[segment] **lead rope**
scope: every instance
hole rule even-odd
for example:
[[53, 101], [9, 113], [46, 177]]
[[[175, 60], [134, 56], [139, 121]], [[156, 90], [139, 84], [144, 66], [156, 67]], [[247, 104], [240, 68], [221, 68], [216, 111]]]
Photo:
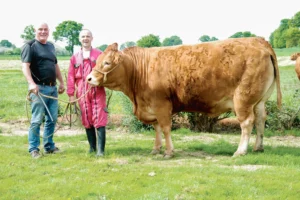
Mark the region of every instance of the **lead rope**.
[[[66, 103], [67, 103], [67, 105], [64, 113], [63, 114], [63, 115], [62, 122], [66, 114], [68, 110], [69, 107], [70, 111], [70, 126], [71, 128], [72, 120], [71, 114], [72, 116], [72, 105], [74, 104], [75, 113], [77, 114], [77, 118], [78, 116], [77, 110], [81, 111], [80, 110], [77, 105], [76, 102], [77, 102], [87, 94], [92, 88], [93, 87], [89, 87], [89, 88], [83, 95], [76, 99], [72, 101], [65, 101], [60, 99], [56, 97], [45, 95], [41, 93], [37, 93], [40, 98], [50, 117], [53, 122], [53, 119], [47, 107], [42, 98], [42, 96], [48, 98], [60, 101]], [[28, 113], [28, 107], [27, 103], [28, 101], [33, 102], [33, 101], [30, 97], [30, 93], [31, 95], [32, 91], [29, 91], [26, 97], [26, 104], [25, 102], [26, 108], [26, 112], [29, 124], [31, 120]], [[59, 130], [61, 126], [58, 124], [58, 120], [57, 123], [56, 121], [57, 125], [56, 127], [58, 127], [52, 134], [46, 137], [38, 136], [41, 138], [48, 138], [52, 136], [55, 132]], [[74, 123], [77, 119], [76, 117], [76, 120], [72, 122]], [[39, 135], [35, 133], [37, 136]], [[66, 119], [68, 120], [67, 116]]]

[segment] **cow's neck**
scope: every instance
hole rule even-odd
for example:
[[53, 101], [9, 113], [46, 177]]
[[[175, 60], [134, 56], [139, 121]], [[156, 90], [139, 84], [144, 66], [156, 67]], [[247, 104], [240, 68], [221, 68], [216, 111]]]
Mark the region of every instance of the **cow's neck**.
[[141, 97], [143, 96], [148, 80], [148, 69], [149, 57], [146, 50], [145, 49], [137, 48], [133, 48], [130, 53], [129, 51], [123, 60], [124, 68], [126, 73], [124, 77], [127, 77], [126, 84], [122, 84], [124, 85], [122, 92], [127, 96], [128, 96], [133, 103], [134, 107], [134, 109], [139, 109], [135, 106], [137, 106], [137, 100]]

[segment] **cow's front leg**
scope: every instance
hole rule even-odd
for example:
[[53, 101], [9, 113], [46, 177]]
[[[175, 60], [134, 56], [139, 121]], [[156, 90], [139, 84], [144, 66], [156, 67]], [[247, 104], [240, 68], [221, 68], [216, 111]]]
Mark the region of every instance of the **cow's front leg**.
[[153, 155], [159, 154], [161, 150], [162, 144], [162, 130], [160, 126], [159, 127], [158, 123], [154, 123], [156, 124], [153, 124], [154, 129], [155, 129], [156, 134], [155, 143], [154, 141], [154, 146], [151, 153]]
[[160, 143], [161, 141], [161, 132], [163, 132], [165, 138], [166, 150], [165, 148], [164, 158], [170, 158], [174, 156], [173, 154], [174, 150], [174, 149], [171, 137], [171, 127], [172, 123], [171, 119], [172, 113], [172, 106], [171, 102], [163, 101], [165, 102], [160, 102], [163, 104], [160, 104], [156, 105], [157, 110], [155, 110], [157, 120], [160, 134]]
[[174, 155], [174, 149], [171, 136], [171, 132], [170, 130], [168, 131], [163, 131], [164, 133], [166, 145], [166, 149], [165, 151], [164, 158], [167, 158], [168, 159], [173, 157]]
[[168, 159], [173, 157], [174, 156], [173, 152], [174, 154], [174, 149], [171, 136], [171, 120], [169, 123], [165, 123], [165, 125], [163, 126], [161, 126], [162, 131], [164, 134], [165, 139], [166, 147], [164, 154], [164, 158], [167, 158]]

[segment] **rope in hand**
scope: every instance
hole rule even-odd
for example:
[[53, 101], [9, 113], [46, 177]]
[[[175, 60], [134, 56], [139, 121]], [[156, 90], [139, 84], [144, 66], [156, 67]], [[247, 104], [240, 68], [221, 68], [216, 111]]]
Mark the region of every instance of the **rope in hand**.
[[[81, 114], [80, 110], [78, 107], [76, 103], [88, 93], [92, 88], [91, 85], [86, 92], [83, 95], [76, 99], [72, 101], [65, 101], [60, 99], [56, 97], [45, 95], [41, 93], [38, 93], [38, 94], [48, 113], [51, 118], [52, 122], [53, 121], [52, 117], [45, 103], [42, 98], [42, 96], [48, 98], [54, 99], [62, 102], [67, 103], [66, 109], [65, 110], [62, 116], [63, 116], [62, 120], [63, 122], [65, 115], [66, 117], [66, 118], [70, 123], [70, 129], [72, 124], [72, 123], [76, 122], [79, 114], [80, 116]], [[30, 98], [30, 94], [34, 92], [33, 91], [29, 91], [26, 97], [27, 100], [26, 103], [26, 112], [28, 120], [29, 123], [31, 121], [29, 116], [28, 114], [27, 101], [30, 101], [28, 102], [32, 102], [34, 101]], [[73, 109], [72, 111], [72, 106], [74, 106], [74, 115], [75, 113], [77, 117], [76, 118], [73, 122], [72, 119], [72, 115]], [[111, 91], [107, 101], [107, 108], [108, 108], [110, 100], [112, 96], [113, 91]], [[50, 135], [47, 138], [52, 136], [61, 126], [60, 126], [57, 121], [57, 126], [58, 128]], [[67, 114], [68, 108], [70, 112], [70, 118], [68, 118], [66, 112]]]
[[[41, 93], [38, 92], [37, 94], [40, 98], [48, 113], [52, 121], [53, 121], [53, 119], [42, 97], [44, 97], [60, 101], [66, 103], [67, 103], [66, 109], [65, 110], [63, 114], [63, 120], [68, 110], [68, 107], [70, 110], [70, 121], [67, 116], [66, 118], [69, 120], [70, 124], [70, 128], [71, 126], [71, 124], [75, 122], [77, 119], [76, 117], [75, 121], [72, 121], [72, 105], [74, 105], [74, 110], [76, 115], [80, 114], [80, 110], [77, 105], [76, 102], [77, 102], [87, 94], [92, 88], [93, 87], [89, 87], [89, 88], [83, 95], [76, 99], [72, 101], [68, 101], [62, 100], [56, 97], [45, 95]], [[26, 112], [28, 120], [29, 123], [31, 121], [28, 112], [27, 101], [33, 102], [34, 101], [30, 98], [30, 94], [34, 92], [31, 90], [30, 90], [27, 95], [26, 98]], [[48, 138], [52, 136], [55, 132], [59, 130], [60, 126], [57, 121], [57, 127], [58, 127], [52, 134], [45, 138]], [[34, 133], [37, 135], [39, 134]], [[79, 112], [79, 113], [77, 112], [78, 110]], [[42, 138], [41, 135], [40, 137]]]

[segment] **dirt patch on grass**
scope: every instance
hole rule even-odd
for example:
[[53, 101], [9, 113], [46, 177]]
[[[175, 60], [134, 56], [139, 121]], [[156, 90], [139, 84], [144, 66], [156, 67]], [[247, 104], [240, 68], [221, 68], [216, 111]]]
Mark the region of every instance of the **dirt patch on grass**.
[[[222, 139], [229, 142], [229, 143], [238, 145], [240, 138], [240, 133], [235, 135], [231, 134], [209, 133], [199, 133], [199, 135], [192, 135], [194, 136], [186, 135], [182, 135], [181, 140], [186, 142], [193, 141], [200, 141], [206, 143], [210, 143]], [[28, 135], [28, 131], [29, 125], [28, 119], [19, 119], [21, 120], [6, 122], [0, 122], [0, 134], [4, 136], [23, 136]], [[113, 114], [109, 116], [109, 123], [107, 127], [107, 130], [116, 140], [124, 138], [124, 135], [130, 139], [132, 137], [136, 138], [139, 137], [143, 138], [143, 135], [139, 134], [129, 134], [127, 129], [122, 126], [122, 120], [124, 115]], [[300, 147], [300, 137], [292, 136], [275, 136], [266, 138], [264, 138], [264, 145], [273, 146], [285, 146]], [[85, 129], [80, 123], [80, 121], [76, 121], [77, 124], [70, 125], [67, 123], [58, 123], [57, 128], [56, 126], [55, 136], [71, 136], [76, 135], [85, 134]], [[255, 143], [255, 135], [251, 135], [249, 144], [252, 145]], [[199, 157], [204, 155], [188, 155]], [[232, 120], [228, 123], [232, 126]], [[43, 133], [43, 129], [41, 126], [41, 134]], [[151, 140], [155, 140], [154, 134]], [[178, 153], [181, 153], [179, 149], [177, 149]], [[234, 123], [235, 127], [238, 124]]]
[[[0, 134], [6, 136], [13, 136], [17, 135], [21, 136], [28, 135], [28, 131], [30, 124], [27, 118], [26, 119], [22, 119], [8, 122], [1, 122], [0, 120]], [[85, 134], [85, 130], [81, 123], [79, 118], [75, 123], [70, 125], [70, 123], [65, 119], [67, 118], [59, 118], [58, 121], [55, 131], [55, 135], [58, 136], [70, 136], [74, 135]], [[122, 119], [125, 115], [121, 115], [113, 114], [109, 116], [109, 120], [108, 127], [121, 127], [122, 123]], [[122, 128], [116, 128], [119, 132], [123, 130]], [[41, 134], [43, 131], [43, 126], [41, 126]]]
[[[1, 135], [6, 136], [21, 136], [28, 135], [28, 130], [30, 125], [27, 119], [21, 119], [21, 120], [6, 122], [7, 123], [1, 122], [0, 123], [0, 127]], [[84, 133], [84, 129], [81, 127], [71, 127], [67, 125], [58, 125], [56, 126], [55, 135], [60, 136], [66, 136], [82, 134]], [[43, 128], [41, 125], [41, 133], [43, 132]]]

